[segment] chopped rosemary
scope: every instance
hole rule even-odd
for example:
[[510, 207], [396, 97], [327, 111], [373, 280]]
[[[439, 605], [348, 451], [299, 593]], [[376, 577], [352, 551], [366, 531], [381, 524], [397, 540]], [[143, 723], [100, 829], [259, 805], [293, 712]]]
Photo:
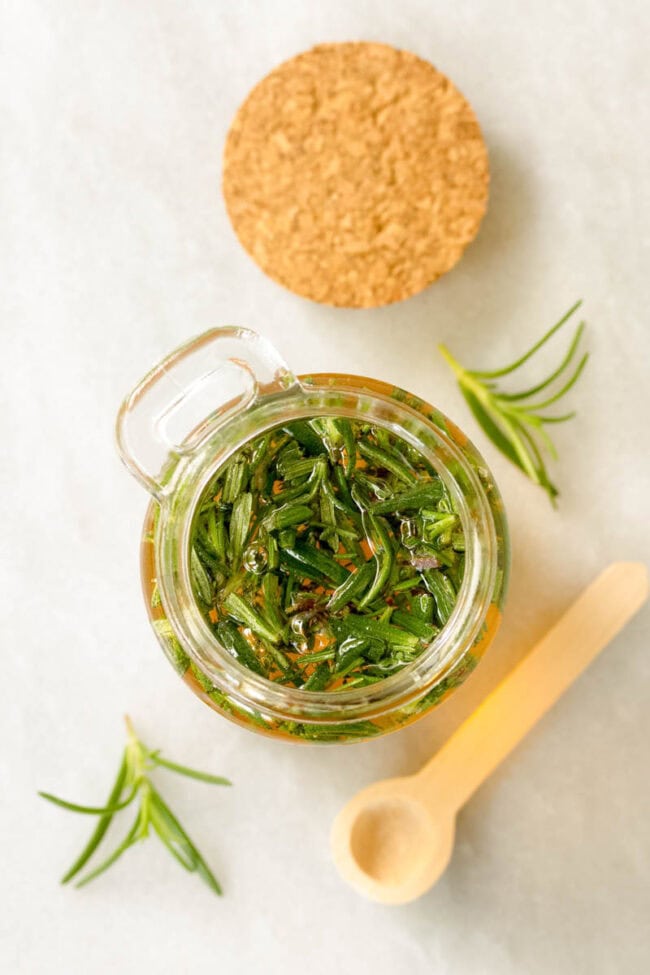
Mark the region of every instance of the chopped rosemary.
[[[515, 371], [532, 357], [571, 317], [581, 305], [580, 300], [523, 355], [510, 365], [494, 371], [477, 371], [464, 369], [452, 356], [444, 345], [439, 345], [439, 350], [454, 372], [462, 393], [474, 415], [486, 434], [499, 450], [533, 481], [546, 490], [553, 505], [559, 491], [550, 480], [542, 453], [544, 447], [553, 459], [557, 459], [557, 451], [544, 425], [564, 422], [575, 416], [574, 411], [553, 417], [541, 412], [560, 400], [574, 386], [586, 365], [588, 353], [582, 355], [570, 376], [557, 391], [539, 400], [538, 396], [563, 375], [574, 360], [585, 326], [583, 321], [578, 326], [565, 356], [560, 364], [549, 376], [522, 392], [506, 393], [499, 391], [496, 380]], [[534, 433], [538, 436], [540, 443], [535, 440]]]
[[270, 680], [314, 692], [370, 684], [401, 669], [420, 654], [450, 618], [464, 570], [464, 537], [459, 517], [442, 479], [421, 453], [393, 432], [372, 423], [331, 416], [319, 416], [286, 424], [249, 441], [215, 476], [197, 506], [191, 537], [190, 569], [196, 603], [221, 645], [244, 666]]
[[180, 823], [154, 786], [149, 777], [149, 772], [157, 768], [162, 768], [209, 784], [230, 785], [229, 780], [187, 767], [163, 758], [158, 751], [151, 751], [136, 737], [131, 721], [126, 717], [128, 738], [117, 776], [105, 805], [101, 807], [87, 806], [69, 802], [46, 792], [38, 792], [40, 796], [52, 803], [70, 811], [99, 817], [96, 827], [82, 852], [60, 881], [65, 884], [77, 876], [96, 851], [110, 825], [115, 813], [124, 809], [139, 797], [138, 811], [126, 836], [107, 858], [76, 883], [80, 888], [104, 872], [129, 848], [147, 837], [151, 827], [168, 850], [186, 870], [197, 873], [215, 893], [221, 894], [222, 890], [214, 875]]

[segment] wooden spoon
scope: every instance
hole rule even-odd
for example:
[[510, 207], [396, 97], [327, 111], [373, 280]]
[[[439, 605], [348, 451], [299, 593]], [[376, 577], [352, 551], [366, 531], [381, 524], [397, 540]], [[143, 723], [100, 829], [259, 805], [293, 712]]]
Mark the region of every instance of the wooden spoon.
[[571, 684], [620, 631], [648, 598], [648, 571], [639, 563], [614, 563], [593, 581], [546, 635], [482, 703], [423, 768], [417, 774], [378, 782], [358, 793], [337, 816], [332, 829], [332, 853], [341, 875], [359, 892], [376, 901], [391, 904], [405, 903], [419, 897], [437, 881], [449, 862], [453, 849], [456, 814], [466, 801]]

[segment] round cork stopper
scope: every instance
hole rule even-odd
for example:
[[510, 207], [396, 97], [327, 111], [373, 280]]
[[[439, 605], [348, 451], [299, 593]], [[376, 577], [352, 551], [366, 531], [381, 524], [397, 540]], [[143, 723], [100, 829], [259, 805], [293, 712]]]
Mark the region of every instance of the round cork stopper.
[[478, 230], [487, 205], [489, 174], [487, 152], [473, 109], [452, 83], [429, 63], [407, 52], [377, 43], [337, 43], [318, 46], [278, 66], [254, 88], [237, 113], [228, 134], [224, 154], [223, 191], [232, 226], [245, 249], [270, 277], [298, 294], [318, 302], [347, 307], [372, 307], [398, 301], [416, 294], [454, 266]]

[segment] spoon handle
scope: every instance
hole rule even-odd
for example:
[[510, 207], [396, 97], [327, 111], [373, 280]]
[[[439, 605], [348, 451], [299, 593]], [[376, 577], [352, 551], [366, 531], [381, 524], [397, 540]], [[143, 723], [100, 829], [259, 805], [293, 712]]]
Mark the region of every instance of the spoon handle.
[[552, 628], [464, 723], [415, 777], [414, 785], [432, 807], [457, 811], [582, 672], [620, 631], [644, 603], [648, 595], [648, 571], [642, 563], [613, 563], [591, 583]]

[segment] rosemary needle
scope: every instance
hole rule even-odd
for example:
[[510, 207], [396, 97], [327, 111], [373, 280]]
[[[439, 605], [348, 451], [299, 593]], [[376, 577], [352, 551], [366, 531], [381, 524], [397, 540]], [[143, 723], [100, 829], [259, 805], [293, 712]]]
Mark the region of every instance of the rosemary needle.
[[[564, 326], [582, 304], [579, 300], [530, 349], [510, 365], [494, 371], [468, 370], [459, 364], [444, 345], [439, 345], [439, 350], [454, 372], [462, 393], [474, 415], [486, 434], [499, 450], [533, 481], [546, 490], [553, 505], [559, 492], [550, 479], [542, 453], [544, 449], [553, 459], [557, 459], [557, 451], [544, 426], [570, 420], [576, 414], [572, 412], [557, 415], [549, 415], [543, 412], [564, 397], [579, 379], [588, 359], [588, 353], [584, 353], [575, 364], [576, 354], [585, 326], [584, 321], [578, 325], [563, 360], [552, 373], [531, 387], [520, 392], [510, 393], [500, 391], [496, 380], [513, 373], [523, 365]], [[540, 399], [539, 395], [568, 371], [573, 362], [573, 369], [557, 391]]]
[[87, 806], [69, 802], [46, 792], [37, 793], [43, 798], [67, 810], [99, 817], [96, 828], [79, 856], [63, 877], [61, 883], [65, 884], [77, 876], [98, 848], [115, 814], [128, 806], [139, 796], [138, 810], [128, 833], [108, 857], [76, 883], [77, 888], [83, 886], [104, 872], [132, 846], [150, 835], [150, 826], [163, 844], [186, 870], [197, 873], [215, 893], [222, 894], [221, 887], [196, 847], [176, 817], [155, 788], [148, 773], [158, 767], [201, 781], [218, 785], [231, 785], [228, 779], [193, 769], [163, 758], [158, 750], [152, 752], [137, 738], [131, 721], [127, 716], [126, 721], [128, 736], [117, 777], [104, 807]]

